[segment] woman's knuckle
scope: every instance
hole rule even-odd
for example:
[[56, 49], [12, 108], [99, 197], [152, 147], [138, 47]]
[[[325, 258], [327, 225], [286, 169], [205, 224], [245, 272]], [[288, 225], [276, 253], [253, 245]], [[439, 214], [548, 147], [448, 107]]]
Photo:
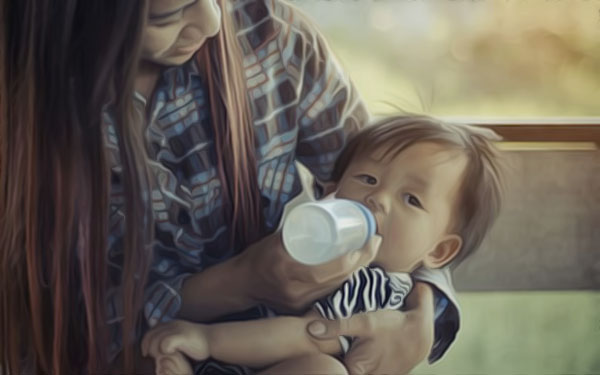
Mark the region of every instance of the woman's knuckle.
[[293, 300], [294, 297], [296, 292], [294, 287], [291, 282], [286, 284], [284, 284], [282, 288], [282, 292], [285, 300], [290, 301], [288, 300]]
[[300, 295], [297, 295], [294, 299], [292, 303], [292, 305], [294, 308], [295, 309], [299, 309], [306, 305], [306, 298]]
[[322, 275], [320, 275], [316, 272], [307, 272], [305, 277], [307, 281], [308, 282], [312, 284], [319, 284], [323, 282], [324, 281], [322, 277]]
[[273, 301], [280, 305], [288, 307], [293, 307], [294, 303], [296, 302], [294, 296], [291, 291], [286, 291], [281, 294], [279, 299], [277, 301]]

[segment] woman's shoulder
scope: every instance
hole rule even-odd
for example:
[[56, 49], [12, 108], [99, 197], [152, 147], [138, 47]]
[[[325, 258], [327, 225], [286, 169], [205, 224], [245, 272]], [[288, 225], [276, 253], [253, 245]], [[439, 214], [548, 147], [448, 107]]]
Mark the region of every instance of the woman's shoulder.
[[275, 49], [279, 49], [284, 58], [293, 55], [307, 56], [310, 49], [316, 48], [317, 41], [320, 37], [315, 25], [304, 13], [291, 3], [283, 0], [240, 0], [232, 3], [232, 14], [245, 55], [254, 54], [272, 54]]
[[229, 3], [229, 10], [232, 11], [237, 27], [242, 31], [249, 28], [256, 27], [269, 23], [282, 26], [288, 25], [298, 27], [302, 29], [310, 29], [315, 28], [313, 24], [305, 15], [302, 11], [290, 2], [283, 0], [237, 0]]

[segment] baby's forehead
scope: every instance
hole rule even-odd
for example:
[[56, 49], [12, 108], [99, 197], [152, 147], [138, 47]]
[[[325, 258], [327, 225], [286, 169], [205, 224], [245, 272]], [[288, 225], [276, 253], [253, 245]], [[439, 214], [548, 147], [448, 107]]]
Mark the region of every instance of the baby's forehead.
[[434, 164], [449, 162], [462, 156], [467, 156], [467, 151], [460, 145], [448, 142], [423, 140], [421, 141], [406, 142], [402, 143], [391, 141], [376, 143], [366, 143], [362, 149], [354, 156], [352, 162], [369, 161], [379, 163], [390, 163], [403, 158], [421, 158], [424, 156], [436, 156], [425, 159]]

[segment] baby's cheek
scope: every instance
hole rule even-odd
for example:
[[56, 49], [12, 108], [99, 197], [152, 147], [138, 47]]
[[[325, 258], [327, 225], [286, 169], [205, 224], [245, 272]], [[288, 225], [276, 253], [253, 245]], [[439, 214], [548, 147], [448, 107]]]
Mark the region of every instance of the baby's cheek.
[[374, 261], [375, 264], [382, 267], [386, 270], [392, 272], [403, 272], [407, 271], [407, 258], [406, 260], [408, 254], [404, 254], [402, 250], [396, 246], [393, 246], [393, 244], [389, 244], [388, 246], [382, 245]]
[[388, 266], [393, 267], [402, 257], [401, 251], [401, 247], [399, 241], [392, 235], [384, 236], [382, 244], [379, 249], [376, 258], [377, 263], [384, 267]]

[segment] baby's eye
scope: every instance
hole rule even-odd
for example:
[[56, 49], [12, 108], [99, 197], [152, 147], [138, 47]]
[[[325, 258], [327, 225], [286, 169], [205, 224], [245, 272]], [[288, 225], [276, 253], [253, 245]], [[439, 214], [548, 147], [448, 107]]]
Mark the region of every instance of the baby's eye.
[[417, 197], [411, 194], [405, 194], [405, 202], [410, 205], [423, 209], [423, 207], [421, 203]]
[[373, 185], [377, 184], [377, 179], [374, 177], [366, 174], [362, 174], [355, 177], [360, 181], [369, 185]]

